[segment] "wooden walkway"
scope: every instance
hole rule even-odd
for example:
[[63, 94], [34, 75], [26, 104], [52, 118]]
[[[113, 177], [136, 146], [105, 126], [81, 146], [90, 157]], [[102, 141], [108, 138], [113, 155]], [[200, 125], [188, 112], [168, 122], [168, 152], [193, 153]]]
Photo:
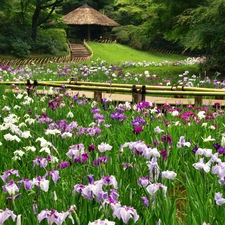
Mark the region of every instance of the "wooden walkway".
[[[174, 105], [194, 105], [195, 101], [195, 99], [193, 98], [182, 98], [164, 97], [150, 96], [146, 96], [145, 100], [153, 103], [159, 105], [167, 104]], [[132, 96], [132, 94], [122, 94], [104, 93], [103, 91], [102, 95], [102, 99], [107, 98], [111, 99], [112, 101], [121, 102], [131, 102], [133, 101]], [[94, 99], [94, 92], [84, 91], [70, 91], [68, 92], [70, 96], [73, 96], [78, 93], [80, 97], [84, 95], [86, 98], [90, 99]], [[213, 105], [218, 102], [219, 102], [221, 106], [225, 106], [225, 100], [218, 99], [203, 99], [203, 105]]]
[[71, 48], [71, 52], [72, 58], [82, 58], [89, 57], [91, 55], [88, 51], [86, 47], [82, 44], [74, 43], [70, 43]]

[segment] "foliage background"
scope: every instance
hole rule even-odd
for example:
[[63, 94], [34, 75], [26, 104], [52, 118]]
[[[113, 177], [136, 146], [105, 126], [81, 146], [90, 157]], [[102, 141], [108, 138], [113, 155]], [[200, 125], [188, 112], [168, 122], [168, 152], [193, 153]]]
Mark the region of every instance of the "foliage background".
[[[146, 50], [153, 48], [179, 52], [186, 52], [192, 54], [207, 56], [207, 70], [216, 70], [221, 72], [225, 70], [223, 53], [224, 45], [224, 24], [225, 0], [203, 0], [197, 1], [191, 0], [140, 0], [136, 1], [128, 0], [122, 0], [106, 1], [100, 0], [92, 1], [86, 1], [90, 6], [113, 19], [122, 26], [114, 28], [105, 28], [105, 34], [104, 38], [115, 39], [120, 43], [141, 50]], [[69, 30], [62, 22], [62, 16], [86, 2], [82, 0], [52, 0], [48, 1], [38, 0], [16, 0], [12, 1], [6, 0], [1, 0], [0, 9], [0, 54], [11, 54], [21, 58], [29, 57], [30, 52], [49, 53], [55, 55], [67, 53], [65, 31], [67, 31], [67, 38], [72, 38], [78, 40], [82, 40], [85, 27], [73, 28]], [[92, 33], [95, 40], [100, 37], [101, 28], [97, 27], [93, 27]], [[51, 29], [56, 28], [55, 32]]]

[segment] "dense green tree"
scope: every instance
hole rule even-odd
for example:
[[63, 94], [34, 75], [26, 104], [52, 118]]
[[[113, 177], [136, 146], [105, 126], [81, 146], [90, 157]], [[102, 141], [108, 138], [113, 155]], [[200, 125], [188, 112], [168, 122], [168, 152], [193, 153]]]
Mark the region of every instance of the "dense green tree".
[[152, 35], [152, 39], [154, 36], [154, 34], [157, 38], [160, 34], [161, 35], [167, 40], [177, 41], [178, 40], [184, 35], [186, 35], [187, 30], [188, 32], [189, 27], [184, 24], [178, 23], [178, 17], [182, 14], [187, 14], [200, 5], [205, 3], [206, 0], [197, 0], [199, 1], [193, 0], [152, 0], [152, 4], [149, 8], [151, 16], [151, 17], [148, 22], [149, 31]]
[[178, 23], [182, 25], [188, 26], [188, 30], [184, 36], [180, 38], [183, 44], [186, 48], [195, 49], [206, 49], [206, 54], [208, 58], [208, 64], [209, 68], [218, 69], [225, 71], [225, 58], [224, 54], [225, 42], [225, 16], [224, 18], [225, 12], [225, 0], [207, 0], [205, 4], [200, 6], [193, 10], [188, 12], [189, 13], [184, 13], [179, 16]]
[[117, 21], [122, 25], [132, 25], [136, 26], [140, 25], [144, 22], [149, 18], [149, 8], [151, 4], [151, 0], [145, 0], [147, 1], [139, 0], [135, 1], [129, 0], [115, 0], [114, 6], [117, 14]]
[[35, 0], [34, 9], [35, 7], [34, 12], [32, 18], [32, 34], [31, 36], [33, 40], [36, 40], [37, 30], [38, 26], [45, 23], [50, 19], [52, 14], [55, 12], [56, 8], [62, 6], [62, 4], [64, 0]]

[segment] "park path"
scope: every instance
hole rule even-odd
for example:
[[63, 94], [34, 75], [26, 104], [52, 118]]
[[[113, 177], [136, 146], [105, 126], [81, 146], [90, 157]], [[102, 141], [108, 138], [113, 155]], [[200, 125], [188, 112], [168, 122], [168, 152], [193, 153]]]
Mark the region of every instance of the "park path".
[[[193, 98], [183, 98], [165, 97], [151, 96], [147, 95], [146, 97], [145, 95], [145, 101], [149, 101], [157, 105], [169, 104], [172, 105], [194, 105], [195, 103], [195, 99]], [[133, 94], [126, 94], [110, 93], [102, 92], [102, 99], [111, 99], [112, 101], [119, 102], [133, 102], [132, 95]], [[72, 90], [66, 90], [67, 95], [71, 96], [77, 95], [80, 97], [85, 96], [85, 98], [90, 99], [95, 99], [95, 95], [94, 91], [90, 91]], [[223, 99], [209, 99], [203, 98], [202, 103], [202, 105], [206, 106], [209, 105], [213, 105], [216, 103], [220, 103], [221, 107], [225, 107], [225, 100]], [[45, 95], [60, 95], [60, 91], [48, 90], [38, 90], [34, 91], [38, 94]], [[5, 92], [9, 92], [20, 93], [26, 91], [25, 89], [15, 90], [10, 89], [6, 89]]]
[[82, 58], [89, 57], [91, 55], [89, 51], [87, 49], [83, 44], [75, 43], [70, 43], [71, 52], [72, 58]]
[[[146, 96], [145, 100], [153, 103], [158, 105], [162, 105], [166, 103], [172, 105], [194, 105], [195, 103], [195, 99], [193, 98], [182, 98], [166, 97], [150, 96]], [[132, 94], [124, 94], [112, 93], [108, 93], [102, 92], [102, 99], [106, 98], [116, 102], [131, 102], [133, 101], [132, 96]], [[71, 97], [77, 94], [81, 97], [84, 96], [89, 99], [94, 99], [94, 93], [95, 92], [91, 91], [70, 90], [66, 91]], [[225, 100], [223, 99], [203, 99], [203, 105], [213, 105], [216, 103], [220, 103], [220, 105], [224, 107], [225, 105]], [[41, 91], [42, 94], [49, 94], [48, 90], [45, 92]]]

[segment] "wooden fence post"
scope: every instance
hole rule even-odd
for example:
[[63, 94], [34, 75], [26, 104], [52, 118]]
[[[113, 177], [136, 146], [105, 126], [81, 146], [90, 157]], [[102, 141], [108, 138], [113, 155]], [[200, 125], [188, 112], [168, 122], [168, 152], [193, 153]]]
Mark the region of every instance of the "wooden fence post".
[[202, 96], [195, 96], [195, 100], [194, 104], [197, 105], [202, 105], [203, 101], [202, 100]]
[[136, 85], [133, 85], [132, 90], [132, 101], [135, 105], [136, 104], [142, 101], [142, 95], [141, 90], [139, 93], [136, 87]]
[[144, 101], [145, 101], [146, 97], [146, 87], [144, 84], [142, 87], [141, 93], [142, 95], [141, 100]]
[[94, 91], [94, 99], [96, 102], [100, 102], [101, 104], [102, 100], [102, 92], [98, 91]]

